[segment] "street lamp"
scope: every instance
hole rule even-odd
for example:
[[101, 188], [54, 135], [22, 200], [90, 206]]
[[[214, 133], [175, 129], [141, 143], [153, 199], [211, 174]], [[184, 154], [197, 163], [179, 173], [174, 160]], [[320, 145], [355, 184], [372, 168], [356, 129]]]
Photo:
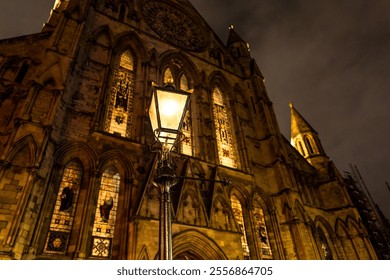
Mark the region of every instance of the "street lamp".
[[151, 104], [149, 110], [149, 115], [153, 131], [157, 141], [161, 144], [161, 148], [155, 181], [160, 189], [160, 208], [159, 231], [159, 254], [161, 260], [172, 260], [172, 242], [170, 198], [170, 188], [176, 184], [176, 176], [173, 167], [173, 163], [171, 157], [171, 153], [173, 149], [177, 148], [176, 145], [180, 142], [181, 130], [183, 122], [189, 103], [190, 93], [175, 89], [169, 86], [162, 88], [154, 85]]

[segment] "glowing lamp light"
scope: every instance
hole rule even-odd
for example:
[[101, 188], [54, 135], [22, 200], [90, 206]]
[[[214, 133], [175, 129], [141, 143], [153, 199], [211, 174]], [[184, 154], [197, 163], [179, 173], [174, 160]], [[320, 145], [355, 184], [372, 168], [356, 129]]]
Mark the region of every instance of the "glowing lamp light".
[[154, 133], [159, 142], [166, 144], [168, 148], [173, 146], [176, 142], [182, 127], [185, 114], [189, 104], [189, 99], [190, 93], [172, 88], [168, 87], [166, 88], [158, 87], [154, 87], [151, 104], [149, 110], [149, 115]]

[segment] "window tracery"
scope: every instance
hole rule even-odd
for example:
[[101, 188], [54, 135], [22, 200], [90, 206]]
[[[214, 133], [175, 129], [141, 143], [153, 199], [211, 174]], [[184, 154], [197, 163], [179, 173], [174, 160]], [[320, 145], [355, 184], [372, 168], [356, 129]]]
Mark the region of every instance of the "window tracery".
[[67, 245], [74, 219], [77, 201], [83, 173], [82, 165], [77, 161], [71, 161], [66, 166], [63, 173], [52, 216], [51, 219], [49, 230], [44, 251], [47, 253], [66, 253]]
[[120, 182], [121, 178], [117, 170], [113, 167], [109, 167], [102, 174], [101, 182], [95, 216], [92, 235], [93, 236], [92, 247], [92, 251], [91, 255], [94, 257], [110, 258], [111, 252], [112, 240], [114, 236], [115, 225], [117, 212]]
[[119, 135], [123, 137], [130, 137], [131, 133], [132, 120], [133, 102], [135, 79], [135, 59], [133, 54], [129, 49], [119, 54], [115, 60], [113, 73], [111, 79], [110, 92], [109, 96], [110, 96], [108, 111], [105, 126], [105, 130], [110, 133]]
[[216, 134], [217, 145], [219, 161], [220, 164], [230, 167], [235, 168], [237, 167], [237, 160], [236, 155], [233, 144], [233, 139], [232, 132], [226, 106], [224, 100], [222, 92], [220, 88], [216, 87], [213, 92], [212, 99], [213, 97], [213, 111]]

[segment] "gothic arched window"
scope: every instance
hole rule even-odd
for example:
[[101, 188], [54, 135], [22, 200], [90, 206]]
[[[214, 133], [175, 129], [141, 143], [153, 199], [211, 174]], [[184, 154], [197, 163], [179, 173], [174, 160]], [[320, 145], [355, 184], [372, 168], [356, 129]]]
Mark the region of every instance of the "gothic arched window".
[[66, 252], [70, 234], [72, 229], [79, 192], [83, 173], [83, 167], [78, 161], [74, 160], [68, 163], [65, 167], [62, 177], [53, 212], [51, 219], [49, 231], [46, 242], [44, 251], [47, 253], [58, 253], [62, 254]]
[[272, 259], [272, 253], [269, 240], [267, 227], [266, 226], [264, 212], [260, 204], [256, 201], [254, 201], [253, 206], [253, 217], [254, 221], [255, 235], [258, 241], [257, 243], [258, 243], [260, 247], [261, 257], [263, 259]]
[[180, 89], [184, 91], [188, 91], [189, 89], [188, 79], [187, 78], [185, 74], [182, 74], [180, 77]]
[[242, 207], [241, 203], [237, 197], [238, 196], [232, 195], [230, 199], [231, 203], [231, 205], [234, 217], [240, 230], [242, 234], [241, 238], [241, 242], [243, 251], [244, 259], [248, 259], [250, 258], [250, 254], [246, 233], [246, 229], [244, 221]]
[[217, 147], [218, 151], [219, 163], [226, 166], [234, 168], [238, 167], [237, 166], [237, 162], [236, 153], [234, 149], [232, 131], [228, 115], [228, 111], [224, 100], [222, 92], [220, 88], [216, 87], [213, 91], [212, 97], [213, 101], [213, 108], [214, 122], [216, 133]]
[[303, 156], [306, 156], [305, 150], [303, 148], [301, 141], [298, 141], [298, 146], [299, 150]]
[[314, 154], [314, 150], [310, 140], [308, 136], [305, 136], [304, 139], [307, 149], [309, 153], [310, 154]]
[[174, 80], [171, 69], [168, 67], [167, 67], [164, 72], [163, 77], [163, 81], [164, 85], [172, 85], [174, 84]]
[[114, 236], [115, 225], [117, 213], [118, 201], [120, 182], [121, 179], [119, 174], [115, 167], [109, 167], [104, 171], [102, 175], [95, 216], [92, 235], [93, 236], [92, 247], [92, 257], [110, 258], [111, 254], [112, 240]]
[[130, 137], [132, 124], [133, 101], [135, 80], [135, 58], [133, 54], [130, 50], [125, 50], [118, 54], [114, 61], [114, 64], [109, 93], [109, 105], [105, 125], [105, 131], [114, 134], [124, 137]]

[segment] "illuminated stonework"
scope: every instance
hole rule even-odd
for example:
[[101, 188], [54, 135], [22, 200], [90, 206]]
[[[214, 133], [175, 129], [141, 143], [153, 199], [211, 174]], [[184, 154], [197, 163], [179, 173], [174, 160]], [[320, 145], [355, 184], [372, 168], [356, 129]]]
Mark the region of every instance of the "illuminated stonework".
[[114, 167], [110, 167], [104, 172], [102, 176], [98, 200], [95, 216], [92, 235], [93, 235], [93, 243], [92, 256], [97, 257], [109, 257], [110, 247], [111, 241], [114, 236], [116, 217], [117, 211], [120, 180], [119, 174]]
[[213, 105], [214, 121], [216, 133], [217, 144], [219, 160], [219, 163], [225, 166], [236, 168], [237, 166], [237, 160], [233, 145], [233, 139], [232, 132], [226, 106], [223, 99], [222, 92], [220, 88], [216, 87], [213, 92]]
[[72, 228], [78, 197], [83, 171], [81, 164], [76, 161], [71, 161], [65, 167], [52, 216], [50, 226], [45, 248], [45, 252], [50, 253], [65, 253], [69, 236]]
[[134, 67], [134, 57], [130, 50], [126, 50], [119, 55], [114, 64], [114, 68], [112, 76], [110, 91], [110, 99], [106, 121], [105, 130], [110, 133], [119, 135], [123, 137], [130, 137], [131, 132], [132, 120], [134, 85], [135, 72]]

